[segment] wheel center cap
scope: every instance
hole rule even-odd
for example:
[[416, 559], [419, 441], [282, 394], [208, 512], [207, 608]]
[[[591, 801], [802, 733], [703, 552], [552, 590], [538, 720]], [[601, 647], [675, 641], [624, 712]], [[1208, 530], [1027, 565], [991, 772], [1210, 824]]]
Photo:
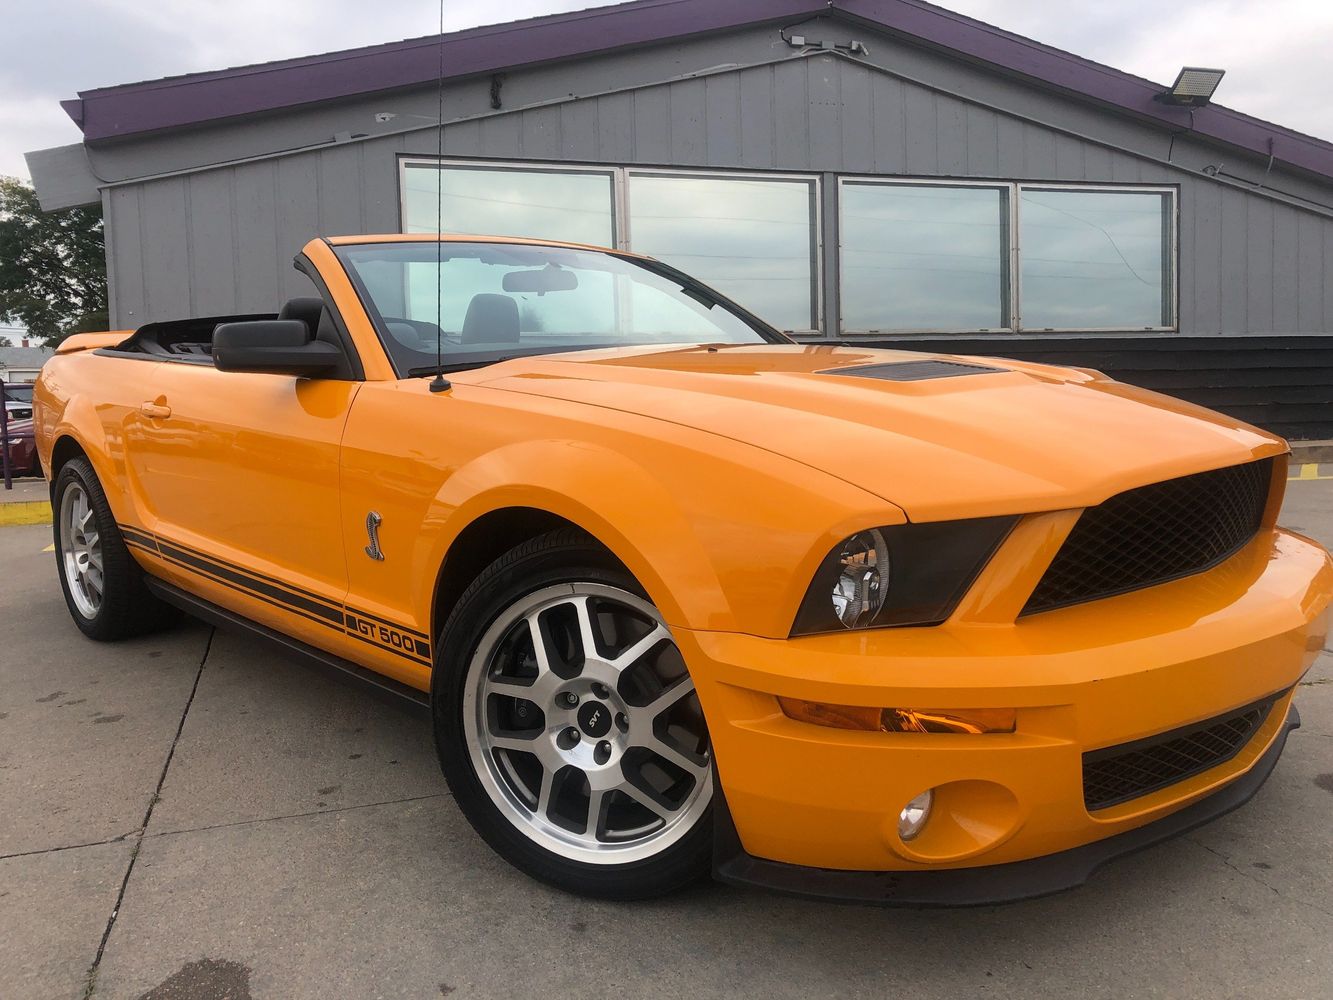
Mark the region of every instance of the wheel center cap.
[[580, 708], [577, 715], [579, 727], [590, 738], [599, 739], [608, 733], [612, 725], [613, 718], [610, 708], [602, 702], [591, 700], [584, 703]]

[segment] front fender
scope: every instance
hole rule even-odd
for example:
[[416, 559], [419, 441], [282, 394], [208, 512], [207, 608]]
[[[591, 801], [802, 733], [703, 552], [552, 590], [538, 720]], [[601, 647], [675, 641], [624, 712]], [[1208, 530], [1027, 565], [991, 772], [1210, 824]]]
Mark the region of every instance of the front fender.
[[[903, 511], [855, 485], [785, 457], [714, 433], [632, 414], [615, 414], [576, 403], [455, 383], [449, 395], [432, 395], [422, 379], [391, 384], [367, 383], [356, 399], [344, 433], [341, 471], [351, 597], [370, 610], [429, 626], [439, 572], [455, 540], [480, 517], [505, 507], [544, 510], [579, 526], [609, 548], [637, 578], [671, 625], [703, 631], [726, 630], [773, 637], [786, 636], [819, 560], [840, 540], [866, 527], [904, 522]], [[379, 563], [361, 556], [368, 511], [380, 515], [380, 538], [390, 559]]]
[[[736, 617], [699, 530], [672, 500], [666, 484], [640, 463], [607, 448], [574, 440], [543, 440], [510, 444], [481, 456], [460, 469], [445, 482], [430, 507], [426, 522], [443, 525], [419, 556], [427, 567], [442, 565], [450, 548], [467, 527], [486, 514], [506, 508], [523, 507], [546, 511], [579, 526], [606, 546], [640, 582], [669, 624], [710, 629], [735, 629]], [[418, 578], [433, 585], [433, 578], [425, 573]], [[615, 490], [603, 490], [602, 484], [614, 482]], [[418, 596], [429, 603], [429, 591]]]

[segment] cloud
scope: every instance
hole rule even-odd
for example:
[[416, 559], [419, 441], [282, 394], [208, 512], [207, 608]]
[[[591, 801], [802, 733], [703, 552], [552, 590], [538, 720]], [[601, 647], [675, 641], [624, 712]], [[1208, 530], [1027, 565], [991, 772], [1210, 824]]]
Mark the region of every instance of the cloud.
[[1333, 108], [1324, 71], [1333, 34], [1333, 4], [1325, 0], [1181, 0], [1166, 7], [1157, 0], [1123, 0], [1114, 4], [1083, 2], [1075, 10], [1067, 0], [947, 0], [951, 9], [1162, 84], [1169, 84], [1183, 65], [1219, 67], [1228, 70], [1214, 100], [1227, 107], [1326, 139], [1333, 139]]
[[[79, 141], [79, 134], [57, 103], [83, 89], [309, 54], [432, 34], [438, 27], [436, 0], [367, 3], [363, 0], [194, 0], [161, 5], [132, 0], [22, 0], [7, 6], [0, 76], [0, 173], [27, 176], [22, 151]], [[1333, 37], [1333, 4], [1325, 0], [1180, 0], [1166, 8], [1159, 0], [1122, 0], [1114, 4], [1081, 0], [945, 0], [951, 9], [1147, 78], [1169, 83], [1182, 64], [1215, 65], [1229, 70], [1217, 97], [1221, 104], [1316, 135], [1333, 138], [1333, 107], [1323, 75], [1328, 40]], [[446, 30], [601, 5], [610, 0], [446, 0]]]
[[[438, 30], [438, 4], [433, 0], [368, 3], [362, 0], [193, 0], [166, 5], [146, 4], [139, 0], [23, 0], [4, 14], [4, 58], [0, 60], [0, 175], [28, 176], [22, 152], [79, 141], [81, 135], [58, 104], [81, 90], [337, 50], [432, 34]], [[510, 0], [502, 5], [483, 0], [445, 0], [445, 30], [604, 5], [612, 0]]]

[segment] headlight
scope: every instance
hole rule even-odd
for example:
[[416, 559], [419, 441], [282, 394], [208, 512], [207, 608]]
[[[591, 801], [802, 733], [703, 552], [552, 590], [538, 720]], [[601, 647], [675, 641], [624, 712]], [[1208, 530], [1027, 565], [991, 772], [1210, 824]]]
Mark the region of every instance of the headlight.
[[860, 531], [832, 549], [820, 565], [800, 607], [791, 632], [792, 636], [864, 628], [939, 624], [945, 620], [1018, 519], [1010, 516], [887, 526]]
[[889, 565], [887, 544], [881, 531], [872, 529], [853, 536], [846, 541], [838, 558], [840, 569], [830, 595], [831, 603], [838, 618], [846, 628], [856, 628], [871, 621], [882, 610], [889, 585]]

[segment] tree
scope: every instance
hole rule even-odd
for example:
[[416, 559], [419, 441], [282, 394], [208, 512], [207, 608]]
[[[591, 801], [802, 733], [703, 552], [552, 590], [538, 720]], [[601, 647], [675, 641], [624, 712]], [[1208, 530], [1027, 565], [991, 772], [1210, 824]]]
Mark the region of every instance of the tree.
[[100, 208], [82, 207], [43, 213], [32, 187], [12, 177], [0, 177], [0, 320], [24, 325], [31, 336], [53, 347], [72, 333], [107, 329], [108, 315], [103, 223]]

